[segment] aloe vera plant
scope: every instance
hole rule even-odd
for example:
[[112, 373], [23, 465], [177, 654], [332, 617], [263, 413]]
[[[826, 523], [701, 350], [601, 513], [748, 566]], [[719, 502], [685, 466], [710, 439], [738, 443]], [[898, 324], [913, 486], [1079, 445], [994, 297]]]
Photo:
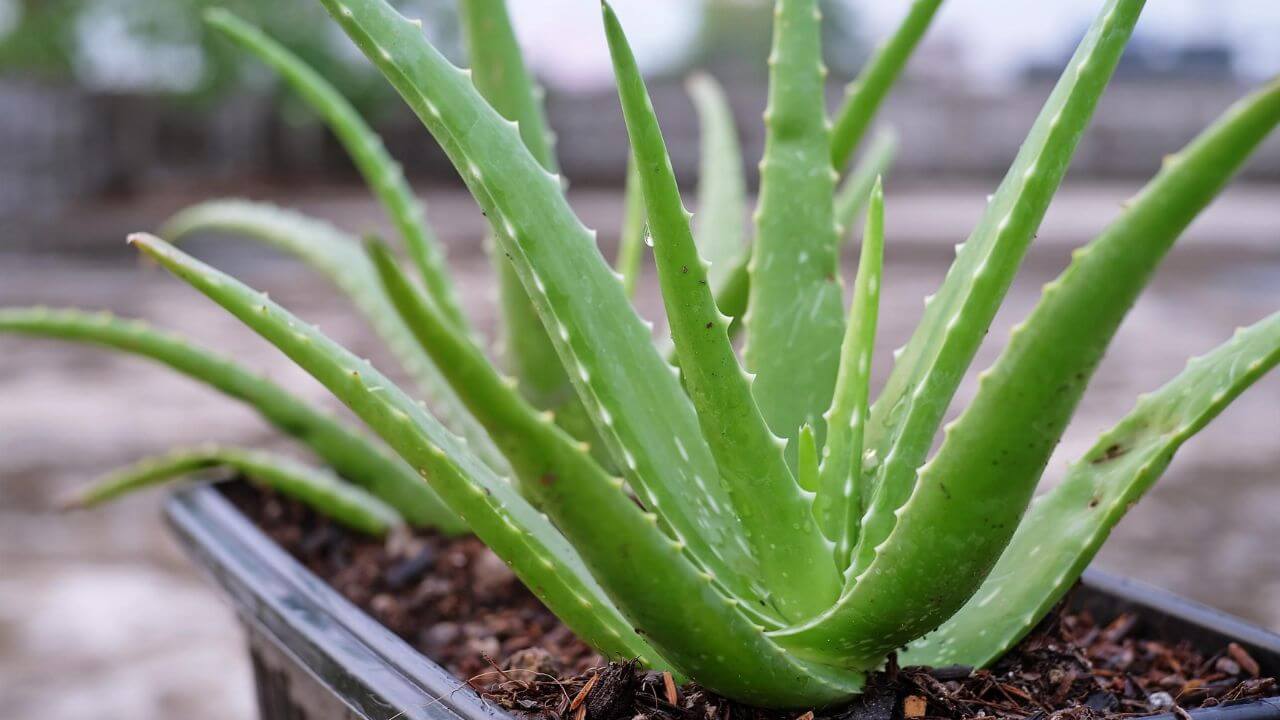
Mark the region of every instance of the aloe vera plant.
[[[1106, 347], [1164, 255], [1280, 120], [1280, 81], [1245, 97], [1178, 153], [1044, 291], [954, 422], [941, 423], [1030, 245], [1142, 10], [1143, 0], [1106, 0], [987, 207], [877, 395], [870, 383], [886, 238], [893, 228], [881, 180], [897, 138], [881, 133], [847, 174], [844, 168], [941, 2], [916, 0], [898, 32], [875, 54], [834, 118], [826, 114], [817, 0], [777, 0], [760, 194], [751, 233], [740, 152], [724, 93], [705, 75], [689, 83], [703, 122], [703, 181], [696, 222], [683, 204], [655, 112], [620, 23], [606, 2], [602, 15], [630, 143], [627, 213], [620, 256], [612, 268], [567, 201], [537, 91], [521, 60], [502, 0], [462, 0], [474, 68], [456, 68], [384, 0], [318, 0], [420, 117], [489, 218], [507, 318], [507, 376], [470, 327], [416, 201], [367, 126], [317, 76], [268, 38], [222, 12], [209, 20], [270, 63], [330, 122], [385, 205], [412, 261], [378, 239], [360, 242], [316, 220], [268, 207], [228, 201], [188, 209], [161, 231], [172, 240], [210, 227], [244, 233], [301, 256], [350, 294], [430, 396], [427, 404], [271, 300], [155, 236], [134, 234], [131, 243], [266, 338], [325, 386], [382, 439], [385, 449], [227, 363], [197, 354], [181, 342], [65, 313], [13, 310], [0, 313], [0, 330], [85, 340], [145, 354], [237, 395], [308, 444], [338, 473], [381, 498], [350, 502], [346, 488], [307, 471], [233, 450], [198, 451], [116, 475], [84, 497], [101, 499], [198, 466], [226, 465], [302, 496], [357, 527], [380, 532], [392, 522], [387, 506], [412, 522], [473, 531], [574, 631], [609, 657], [637, 659], [745, 702], [772, 707], [828, 706], [859, 694], [865, 677], [898, 648], [915, 664], [989, 664], [1032, 628], [1069, 588], [1127, 509], [1153, 483], [1180, 445], [1280, 360], [1280, 313], [1261, 320], [1189, 365], [1100, 438], [1057, 487], [1032, 501], [1037, 483]], [[631, 302], [646, 235], [651, 245], [674, 354], [666, 358]], [[840, 270], [841, 247], [865, 207], [866, 217], [848, 311]], [[741, 358], [732, 339], [746, 333]]]

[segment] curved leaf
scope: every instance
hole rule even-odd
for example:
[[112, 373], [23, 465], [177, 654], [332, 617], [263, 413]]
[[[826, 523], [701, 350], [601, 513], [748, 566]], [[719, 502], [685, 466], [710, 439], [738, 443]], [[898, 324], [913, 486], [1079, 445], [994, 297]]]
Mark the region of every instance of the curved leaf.
[[767, 599], [787, 619], [807, 618], [827, 607], [839, 592], [839, 576], [830, 562], [830, 551], [810, 511], [810, 500], [797, 484], [783, 457], [784, 442], [770, 431], [752, 397], [750, 380], [742, 370], [727, 333], [728, 319], [717, 310], [708, 281], [708, 266], [697, 249], [658, 122], [634, 57], [615, 15], [606, 5], [604, 13], [606, 35], [614, 65], [620, 99], [644, 192], [662, 295], [684, 382], [724, 484], [760, 566]]
[[152, 236], [137, 234], [129, 241], [184, 281], [214, 300], [274, 345], [326, 387], [368, 425], [415, 469], [453, 510], [463, 517], [481, 540], [509, 564], [523, 583], [582, 639], [612, 658], [639, 657], [648, 664], [657, 660], [643, 651], [644, 645], [599, 588], [577, 554], [545, 517], [524, 500], [508, 480], [498, 476], [468, 449], [467, 443], [444, 428], [430, 413], [372, 367], [259, 293]]
[[[473, 529], [570, 628], [612, 657], [634, 656], [644, 645], [597, 586], [576, 551], [508, 483], [497, 478], [421, 408], [375, 370], [258, 293], [155, 238], [136, 234], [130, 241], [182, 279], [210, 297], [278, 347], [329, 388], [407, 460], [419, 467], [442, 497], [469, 522]], [[779, 648], [718, 589], [712, 578], [685, 560], [686, 545], [662, 536], [655, 517], [625, 500], [616, 483], [587, 482], [575, 469], [550, 483], [552, 489], [565, 485], [563, 506], [599, 545], [582, 547], [596, 563], [594, 569], [611, 582], [615, 598], [631, 603], [627, 608], [681, 670], [704, 679], [708, 686], [760, 704], [781, 706], [832, 702], [849, 697], [859, 689], [862, 675], [801, 662]], [[662, 595], [684, 605], [678, 613], [643, 600]], [[587, 455], [574, 451], [562, 459], [587, 460]], [[557, 435], [561, 448], [569, 443], [563, 435]], [[657, 662], [651, 655], [641, 656], [647, 664]], [[539, 426], [557, 434], [549, 423]], [[585, 496], [593, 502], [573, 502]]]
[[392, 159], [377, 134], [367, 125], [353, 106], [324, 78], [301, 59], [257, 28], [222, 8], [209, 8], [204, 15], [206, 23], [222, 32], [276, 71], [322, 118], [351, 157], [356, 167], [384, 207], [407, 246], [428, 291], [459, 327], [469, 327], [448, 270], [443, 247], [428, 227], [423, 207], [412, 191], [399, 164]]
[[[770, 66], [769, 100], [765, 113], [766, 141], [760, 168], [760, 197], [756, 217], [756, 235], [750, 262], [750, 299], [744, 322], [747, 334], [744, 356], [748, 369], [755, 374], [753, 393], [772, 432], [793, 442], [803, 424], [812, 425], [820, 444], [826, 435], [822, 413], [829, 407], [837, 375], [844, 316], [833, 202], [836, 174], [830, 164], [830, 129], [826, 119], [824, 91], [825, 67], [821, 63], [820, 22], [817, 0], [777, 0]], [[789, 460], [794, 461], [794, 448], [789, 448]]]
[[183, 338], [151, 328], [141, 321], [118, 319], [106, 313], [93, 314], [72, 310], [61, 310], [9, 308], [0, 310], [0, 331], [96, 344], [154, 360], [247, 404], [278, 429], [306, 444], [311, 450], [345, 478], [360, 485], [393, 506], [412, 524], [437, 528], [451, 534], [465, 532], [467, 528], [455, 514], [447, 508], [414, 471], [397, 458], [389, 456], [372, 441], [340, 421], [317, 410], [274, 383]]
[[846, 89], [846, 96], [834, 122], [831, 144], [831, 164], [841, 172], [845, 168], [882, 103], [927, 29], [943, 0], [914, 0], [911, 8], [892, 36], [878, 48], [856, 78]]
[[175, 450], [160, 456], [151, 457], [115, 471], [75, 495], [68, 504], [73, 507], [95, 507], [130, 493], [215, 467], [229, 468], [302, 503], [343, 525], [371, 535], [383, 535], [401, 523], [400, 516], [388, 505], [357, 487], [344, 482], [334, 474], [308, 466], [278, 454], [228, 447], [206, 446], [197, 448]]
[[164, 225], [160, 234], [174, 243], [198, 232], [217, 231], [245, 236], [296, 256], [325, 277], [347, 295], [423, 392], [432, 408], [451, 429], [464, 435], [483, 459], [500, 472], [504, 469], [504, 461], [483, 431], [462, 407], [454, 392], [415, 341], [389, 302], [358, 240], [324, 221], [269, 204], [238, 200], [215, 200], [196, 205], [179, 212]]
[[723, 488], [691, 404], [669, 366], [654, 347], [648, 325], [638, 317], [619, 280], [602, 258], [594, 237], [567, 205], [558, 176], [548, 173], [529, 152], [516, 129], [483, 100], [465, 73], [452, 65], [384, 0], [320, 0], [362, 51], [385, 74], [444, 148], [485, 211], [505, 252], [509, 254], [545, 325], [553, 328], [552, 341], [596, 427], [645, 507], [660, 516], [671, 536], [687, 544], [694, 556], [738, 599], [758, 596], [758, 570]]
[[1205, 426], [1251, 384], [1280, 362], [1280, 316], [1280, 312], [1236, 334], [1231, 340], [1210, 353], [1189, 363], [1187, 369], [1165, 386], [1142, 399], [1131, 413], [1100, 437], [1084, 458], [1071, 467], [1063, 483], [1034, 501], [999, 561], [973, 598], [935, 632], [912, 644], [903, 658], [904, 663], [942, 665], [958, 663], [982, 667], [999, 658], [1034, 627], [1071, 588], [1119, 520], [1157, 480], [1182, 444]]

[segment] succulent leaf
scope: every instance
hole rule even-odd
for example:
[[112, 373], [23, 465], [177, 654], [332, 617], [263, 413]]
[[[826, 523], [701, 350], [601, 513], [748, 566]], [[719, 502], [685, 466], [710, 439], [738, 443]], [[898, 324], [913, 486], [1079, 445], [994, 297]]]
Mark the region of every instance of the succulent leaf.
[[820, 462], [813, 429], [810, 425], [804, 425], [798, 437], [798, 452], [796, 478], [797, 484], [804, 490], [811, 493], [816, 492], [819, 486], [819, 468]]
[[[1030, 496], [1025, 486], [987, 482], [1001, 474], [915, 480], [935, 431], [1004, 294], [1064, 172], [1077, 141], [1113, 70], [1143, 6], [1142, 0], [1109, 0], [1085, 37], [978, 226], [960, 254], [873, 407], [863, 443], [874, 452], [879, 468], [841, 600], [822, 616], [779, 639], [798, 652], [842, 662], [874, 662], [895, 648], [936, 627], [972, 595], [995, 560]], [[992, 489], [990, 494], [954, 490], [961, 482]], [[988, 519], [993, 525], [974, 536], [970, 524]]]
[[467, 438], [476, 453], [500, 472], [505, 471], [505, 462], [483, 430], [465, 411], [453, 390], [417, 344], [394, 310], [358, 240], [324, 221], [268, 204], [239, 200], [216, 200], [195, 205], [180, 212], [165, 223], [160, 234], [171, 242], [178, 242], [195, 233], [212, 231], [229, 233], [253, 239], [298, 257], [345, 293], [413, 379], [434, 410], [450, 428]]
[[[561, 455], [584, 454], [576, 441], [568, 441], [545, 426], [551, 419], [522, 398], [511, 379], [502, 377], [485, 356], [482, 350], [466, 339], [451, 326], [440, 310], [401, 270], [397, 261], [386, 246], [375, 240], [367, 244], [369, 255], [396, 310], [419, 343], [441, 369], [471, 413], [488, 432], [513, 468], [517, 485], [525, 499], [547, 512], [540, 499], [544, 487], [564, 473], [564, 467], [549, 466], [550, 461], [564, 465]], [[574, 464], [592, 468], [598, 473], [603, 472], [588, 458], [575, 459]]]
[[443, 247], [427, 224], [424, 208], [412, 191], [399, 164], [392, 159], [379, 137], [363, 120], [356, 109], [323, 77], [301, 59], [257, 28], [222, 8], [210, 8], [203, 14], [207, 24], [223, 33], [279, 73], [292, 89], [316, 111], [346, 150], [366, 182], [384, 207], [405, 243], [428, 290], [455, 323], [464, 328], [469, 326], [448, 271]]
[[345, 526], [370, 535], [383, 535], [402, 523], [400, 516], [392, 507], [358, 487], [345, 482], [331, 472], [310, 467], [291, 458], [273, 453], [227, 447], [210, 446], [172, 451], [162, 456], [151, 457], [112, 472], [74, 496], [68, 505], [83, 508], [95, 507], [125, 495], [200, 471], [218, 467], [228, 468], [298, 501]]
[[336, 419], [314, 408], [274, 383], [225, 358], [201, 348], [180, 337], [151, 328], [141, 321], [119, 319], [105, 313], [88, 313], [72, 310], [8, 308], [0, 310], [0, 332], [13, 333], [96, 344], [156, 361], [253, 407], [262, 417], [278, 429], [307, 445], [314, 453], [345, 478], [364, 487], [394, 507], [412, 524], [436, 528], [448, 534], [464, 533], [467, 528], [457, 515], [448, 509], [415, 472], [396, 457], [387, 455], [375, 442]]
[[[982, 375], [976, 397], [949, 429], [935, 457], [920, 473], [919, 487], [910, 503], [929, 507], [928, 495], [940, 492], [960, 497], [933, 501], [935, 516], [945, 514], [957, 535], [974, 533], [982, 538], [966, 545], [966, 555], [954, 564], [973, 575], [984, 575], [1014, 531], [1025, 506], [1086, 385], [1120, 323], [1173, 243], [1203, 208], [1207, 206], [1251, 153], [1280, 121], [1280, 83], [1274, 83], [1237, 104], [1169, 162], [1128, 207], [1097, 239], [1075, 253], [1070, 267], [1046, 287], [1038, 305], [1014, 333], [996, 363]], [[1014, 497], [1021, 492], [1023, 503], [994, 506], [990, 499], [1001, 494]], [[929, 516], [922, 514], [919, 522], [930, 524]]]
[[[471, 63], [471, 77], [477, 90], [500, 115], [516, 124], [520, 137], [535, 159], [549, 172], [558, 172], [552, 139], [541, 101], [542, 94], [525, 65], [504, 0], [466, 0], [459, 4]], [[491, 255], [497, 276], [504, 331], [504, 359], [518, 381], [520, 391], [539, 408], [554, 411], [560, 419], [580, 420], [585, 414], [540, 318], [511, 260], [495, 243]], [[588, 422], [579, 422], [570, 428], [580, 439], [600, 445]]]
[[752, 397], [751, 383], [741, 367], [727, 333], [728, 319], [718, 311], [708, 280], [708, 264], [700, 257], [660, 129], [635, 59], [613, 11], [604, 5], [605, 31], [613, 60], [619, 94], [644, 193], [659, 280], [683, 380], [728, 493], [761, 568], [767, 600], [789, 619], [808, 617], [827, 607], [839, 591], [839, 576], [830, 562], [829, 548], [810, 511], [810, 501], [799, 488], [782, 455], [783, 442], [770, 431]]
[[[838, 228], [838, 238], [842, 241], [849, 236], [849, 230], [865, 207], [876, 179], [887, 174], [896, 153], [897, 143], [897, 134], [890, 128], [877, 133], [871, 145], [842, 183], [837, 193], [835, 201], [835, 215]], [[750, 274], [747, 269], [751, 253], [746, 253], [735, 262], [718, 285], [713, 282], [718, 307], [722, 313], [731, 318], [729, 333], [731, 338], [736, 337], [742, 328], [742, 319], [746, 312], [750, 293]]]
[[942, 665], [956, 663], [984, 666], [998, 658], [1031, 630], [1071, 588], [1119, 520], [1157, 480], [1183, 442], [1203, 428], [1251, 384], [1280, 362], [1280, 316], [1280, 312], [1236, 333], [1233, 338], [1206, 355], [1191, 361], [1183, 372], [1159, 390], [1140, 399], [1134, 410], [1100, 438], [1081, 460], [1074, 464], [1061, 484], [1034, 500], [1007, 548], [975, 596], [935, 632], [912, 644], [903, 658], [903, 662]]
[[876, 336], [883, 262], [884, 232], [884, 194], [878, 179], [873, 186], [849, 317], [841, 352], [841, 359], [833, 402], [827, 413], [828, 435], [823, 450], [819, 485], [813, 509], [826, 536], [836, 542], [836, 565], [842, 569], [847, 566], [852, 547], [857, 538], [862, 510], [862, 466], [864, 429], [869, 404], [871, 360]]
[[870, 124], [931, 22], [943, 0], [915, 0], [906, 16], [890, 38], [880, 45], [855, 79], [848, 85], [843, 103], [834, 123], [831, 142], [831, 160], [834, 167], [841, 172], [845, 168]]
[[739, 140], [732, 110], [719, 83], [711, 75], [699, 73], [690, 77], [687, 88], [699, 116], [701, 144], [698, 196], [693, 234], [700, 254], [709, 264], [707, 278], [713, 293], [719, 292], [736, 266], [746, 262], [747, 214], [746, 183]]
[[824, 82], [826, 70], [821, 61], [820, 14], [816, 0], [777, 0], [772, 50], [769, 59], [769, 97], [764, 116], [766, 133], [764, 156], [760, 166], [760, 196], [756, 219], [756, 236], [750, 262], [750, 304], [744, 320], [748, 335], [744, 355], [748, 369], [755, 374], [753, 392], [766, 421], [774, 432], [791, 442], [805, 423], [813, 425], [820, 443], [826, 434], [821, 415], [829, 405], [834, 388], [844, 324], [833, 201], [836, 174], [830, 165], [830, 128], [825, 115]]
[[[608, 476], [572, 439], [519, 397], [485, 360], [482, 354], [446, 323], [423, 294], [407, 282], [390, 255], [375, 245], [370, 250], [399, 308], [442, 366], [454, 370], [456, 384], [468, 388], [464, 396], [509, 456], [527, 496], [546, 513], [580, 552], [586, 565], [630, 621], [681, 670], [718, 683], [760, 683], [757, 693], [774, 693], [772, 674], [799, 672], [762, 634], [762, 629], [744, 613], [746, 606], [730, 602], [720, 592], [713, 577], [699, 570], [680, 543], [669, 540], [627, 494], [621, 481]], [[746, 667], [739, 656], [729, 651], [712, 660], [708, 649], [721, 648], [727, 651], [744, 647], [765, 653], [759, 667]], [[647, 571], [660, 566], [661, 574]], [[690, 597], [703, 601], [690, 605]]]
[[628, 297], [634, 298], [641, 271], [647, 227], [647, 214], [645, 210], [643, 192], [634, 158], [629, 154], [624, 194], [624, 213], [615, 265], [617, 272], [622, 275], [624, 290]]
[[885, 386], [873, 405], [866, 431], [866, 446], [874, 454], [870, 466], [872, 494], [849, 577], [864, 573], [897, 523], [896, 513], [917, 485], [916, 477], [951, 399], [998, 309], [1073, 154], [1076, 145], [1106, 85], [1143, 6], [1143, 0], [1108, 0], [1075, 54], [1033, 126], [1018, 155], [968, 241], [963, 246], [935, 297], [927, 299], [923, 318], [898, 358]]
[[[462, 443], [380, 373], [257, 292], [151, 236], [135, 235], [130, 241], [177, 276], [217, 302], [279, 348], [338, 397], [424, 475], [441, 496], [466, 519], [479, 537], [514, 569], [518, 576], [578, 635], [611, 657], [639, 657], [647, 664], [662, 665], [600, 589], [575, 550], [509, 483], [493, 475]], [[704, 679], [708, 686], [761, 704], [783, 706], [833, 702], [850, 696], [861, 687], [861, 675], [806, 663], [781, 650], [738, 607], [738, 603], [722, 595], [712, 578], [683, 556], [688, 547], [663, 535], [653, 518], [623, 496], [615, 483], [589, 481], [583, 466], [548, 484], [548, 494], [564, 492], [560, 503], [576, 525], [586, 529], [599, 547], [584, 547], [615, 586], [615, 594], [633, 604], [628, 608], [652, 636], [672, 644], [661, 648], [680, 670]], [[556, 461], [592, 461], [575, 449]], [[567, 437], [545, 422], [561, 447], [573, 447]], [[638, 601], [665, 594], [668, 606]], [[656, 566], [671, 572], [648, 572]]]
[[177, 276], [218, 303], [282, 351], [327, 388], [419, 472], [450, 508], [463, 517], [481, 540], [511, 566], [522, 582], [585, 641], [612, 658], [639, 657], [648, 664], [656, 661], [600, 589], [574, 549], [544, 516], [524, 500], [509, 481], [499, 476], [471, 452], [464, 440], [448, 431], [424, 408], [372, 367], [259, 293], [152, 236], [137, 234], [129, 241]]
[[715, 463], [699, 430], [696, 414], [671, 369], [653, 345], [648, 327], [637, 315], [620, 282], [602, 258], [593, 235], [567, 206], [558, 177], [548, 173], [527, 150], [516, 129], [482, 99], [464, 72], [448, 63], [414, 26], [383, 0], [320, 0], [332, 16], [397, 89], [444, 148], [493, 225], [497, 239], [512, 259], [545, 325], [555, 329], [551, 339], [598, 431], [620, 462], [630, 484], [646, 508], [661, 517], [673, 538], [686, 543], [703, 568], [713, 573], [736, 598], [755, 597], [759, 570], [718, 478]]

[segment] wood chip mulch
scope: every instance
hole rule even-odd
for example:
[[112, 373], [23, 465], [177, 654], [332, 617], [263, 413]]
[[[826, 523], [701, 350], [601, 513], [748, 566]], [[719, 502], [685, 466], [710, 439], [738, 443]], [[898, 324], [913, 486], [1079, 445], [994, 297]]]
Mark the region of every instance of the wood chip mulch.
[[895, 720], [985, 718], [1044, 720], [1091, 720], [1157, 713], [1185, 716], [1185, 710], [1280, 693], [1275, 678], [1264, 677], [1255, 659], [1235, 643], [1205, 656], [1186, 642], [1170, 642], [1140, 634], [1140, 618], [1127, 613], [1100, 623], [1086, 612], [1057, 611], [992, 669], [897, 667], [894, 662], [868, 678], [868, 691], [849, 706], [807, 712], [762, 710], [731, 702], [695, 685], [677, 686], [671, 676], [625, 663], [605, 663], [571, 633], [521, 585], [507, 567], [474, 538], [448, 539], [429, 533], [407, 533], [381, 542], [349, 533], [290, 500], [240, 484], [224, 486], [227, 496], [284, 548], [355, 603], [494, 702], [518, 714], [551, 720]]

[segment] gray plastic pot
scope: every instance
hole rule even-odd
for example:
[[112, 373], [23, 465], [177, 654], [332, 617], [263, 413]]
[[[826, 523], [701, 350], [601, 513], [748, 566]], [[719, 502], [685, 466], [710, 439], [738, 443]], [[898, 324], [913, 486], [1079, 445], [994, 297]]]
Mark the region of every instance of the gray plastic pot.
[[[190, 555], [229, 597], [247, 633], [261, 720], [513, 720], [508, 713], [480, 698], [473, 690], [356, 607], [277, 546], [212, 487], [196, 486], [175, 493], [166, 504], [167, 521]], [[1254, 625], [1164, 591], [1090, 569], [1072, 601], [1104, 620], [1126, 611], [1136, 611], [1143, 626], [1136, 630], [1159, 637], [1184, 639], [1210, 652], [1236, 641], [1256, 659], [1266, 675], [1280, 676], [1280, 637]], [[1280, 697], [1190, 711], [1194, 720], [1280, 720]], [[1165, 720], [1187, 720], [1171, 714], [1155, 717]]]

